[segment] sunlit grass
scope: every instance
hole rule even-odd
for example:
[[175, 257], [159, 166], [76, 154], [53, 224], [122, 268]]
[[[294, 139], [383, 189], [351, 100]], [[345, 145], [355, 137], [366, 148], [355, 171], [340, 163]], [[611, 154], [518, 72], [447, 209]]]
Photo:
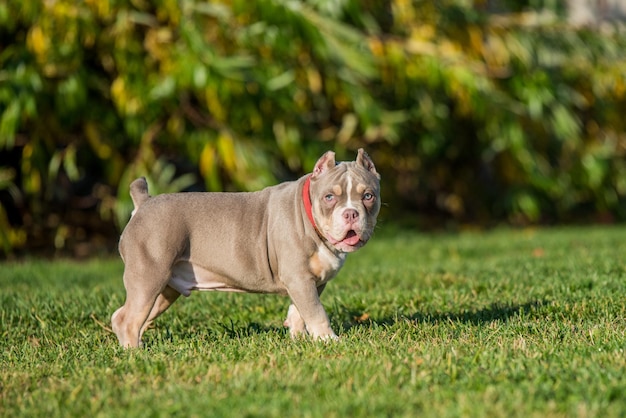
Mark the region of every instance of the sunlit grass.
[[114, 335], [107, 330], [111, 313], [123, 302], [122, 265], [118, 259], [96, 260], [84, 263], [35, 261], [0, 266], [0, 416], [143, 416], [298, 416], [335, 417], [358, 416], [492, 416], [509, 417], [624, 416], [626, 412], [626, 296], [626, 229], [622, 227], [501, 231], [452, 235], [427, 235], [382, 229], [364, 249], [350, 256], [340, 275], [328, 287], [322, 298], [341, 341], [330, 343], [291, 340], [281, 324], [289, 301], [278, 296], [213, 293], [195, 294], [176, 303], [146, 334], [144, 350], [120, 350]]

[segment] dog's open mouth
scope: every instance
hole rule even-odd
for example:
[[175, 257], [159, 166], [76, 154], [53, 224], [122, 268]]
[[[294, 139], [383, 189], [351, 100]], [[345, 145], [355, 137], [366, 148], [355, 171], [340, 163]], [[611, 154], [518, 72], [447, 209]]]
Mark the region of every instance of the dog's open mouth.
[[349, 230], [346, 235], [342, 241], [344, 243], [348, 245], [353, 246], [358, 244], [360, 240], [360, 238], [357, 233], [353, 230]]

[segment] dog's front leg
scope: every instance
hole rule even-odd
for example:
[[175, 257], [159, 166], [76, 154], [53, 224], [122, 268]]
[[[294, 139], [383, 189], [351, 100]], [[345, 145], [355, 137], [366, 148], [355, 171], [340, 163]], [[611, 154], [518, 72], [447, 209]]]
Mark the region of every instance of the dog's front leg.
[[294, 284], [288, 288], [288, 292], [293, 304], [289, 310], [286, 325], [290, 327], [290, 332], [292, 336], [303, 333], [303, 322], [310, 336], [316, 339], [334, 339], [338, 338], [331, 328], [329, 319], [321, 303], [319, 296], [324, 288], [324, 286], [316, 287], [315, 282], [311, 281], [304, 281]]

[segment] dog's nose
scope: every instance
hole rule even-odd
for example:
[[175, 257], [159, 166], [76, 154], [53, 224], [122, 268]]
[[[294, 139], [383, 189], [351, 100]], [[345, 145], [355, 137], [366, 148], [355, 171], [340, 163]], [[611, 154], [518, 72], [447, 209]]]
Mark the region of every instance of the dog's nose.
[[354, 209], [346, 209], [343, 213], [343, 217], [345, 221], [351, 222], [357, 219], [358, 219], [359, 215], [357, 211]]

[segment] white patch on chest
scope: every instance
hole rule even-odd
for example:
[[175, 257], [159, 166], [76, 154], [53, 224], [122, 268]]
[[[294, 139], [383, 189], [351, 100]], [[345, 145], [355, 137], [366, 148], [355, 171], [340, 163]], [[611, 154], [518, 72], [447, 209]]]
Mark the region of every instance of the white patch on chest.
[[310, 257], [309, 262], [310, 270], [320, 283], [324, 283], [332, 279], [337, 273], [343, 265], [348, 254], [344, 253], [336, 254], [331, 251], [324, 245], [320, 245], [315, 253]]

